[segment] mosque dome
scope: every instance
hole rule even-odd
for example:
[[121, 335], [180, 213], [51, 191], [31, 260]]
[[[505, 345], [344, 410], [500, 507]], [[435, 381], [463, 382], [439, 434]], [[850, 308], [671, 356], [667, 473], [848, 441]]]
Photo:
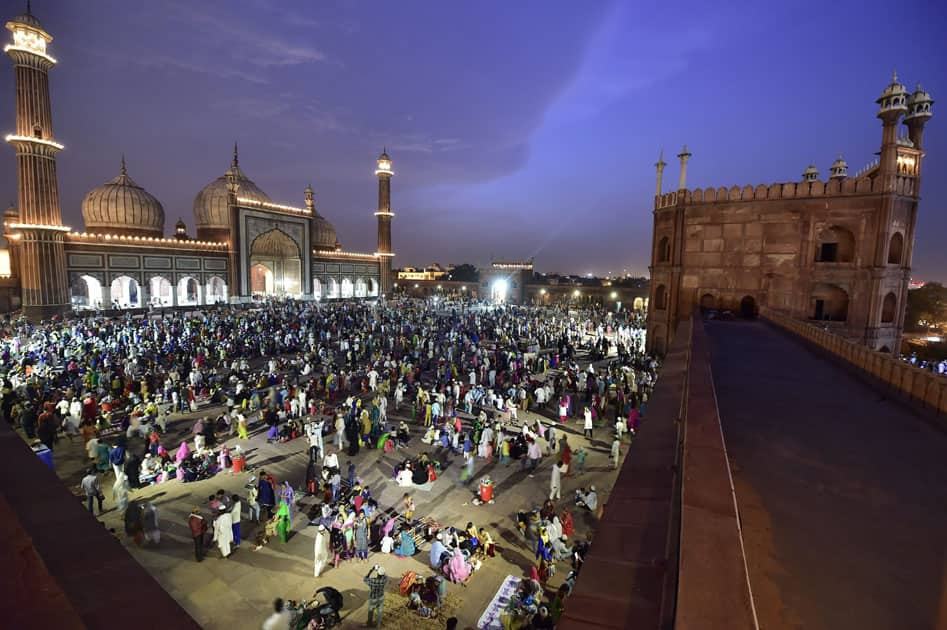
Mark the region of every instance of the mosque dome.
[[312, 222], [312, 233], [313, 247], [320, 250], [335, 249], [337, 238], [337, 234], [334, 226], [317, 212], [314, 212]]
[[[193, 205], [196, 226], [199, 232], [205, 229], [230, 229], [230, 220], [228, 212], [228, 201], [227, 172], [205, 186], [196, 196]], [[238, 186], [238, 197], [251, 199], [262, 202], [271, 202], [270, 198], [239, 168], [236, 147], [233, 160], [230, 170], [235, 173]]]
[[82, 201], [82, 213], [87, 230], [95, 232], [143, 236], [162, 237], [164, 230], [164, 211], [160, 202], [128, 176], [123, 156], [120, 175], [89, 192]]

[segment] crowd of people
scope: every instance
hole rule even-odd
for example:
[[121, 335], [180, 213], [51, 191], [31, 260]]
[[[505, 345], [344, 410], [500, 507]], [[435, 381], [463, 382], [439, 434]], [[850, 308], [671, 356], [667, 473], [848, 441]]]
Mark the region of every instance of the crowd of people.
[[[638, 430], [659, 365], [645, 353], [642, 312], [482, 305], [471, 302], [442, 303], [435, 309], [425, 301], [311, 303], [280, 299], [249, 308], [223, 307], [192, 313], [72, 319], [37, 325], [22, 320], [7, 322], [2, 330], [0, 415], [28, 439], [54, 450], [59, 439], [84, 439], [90, 466], [80, 485], [90, 511], [104, 499], [99, 480], [113, 474], [113, 500], [125, 514], [126, 530], [138, 544], [159, 544], [157, 507], [128, 501], [128, 492], [148, 483], [193, 482], [243, 468], [246, 457], [240, 444], [259, 430], [272, 443], [306, 439], [309, 454], [302, 491], [315, 499], [308, 520], [315, 529], [314, 576], [346, 560], [367, 562], [370, 552], [414, 556], [419, 544], [430, 544], [431, 579], [412, 580], [404, 595], [421, 616], [435, 614], [448, 582], [463, 583], [497, 548], [490, 533], [470, 522], [451, 527], [416, 517], [410, 491], [399, 506], [380, 506], [357, 474], [353, 459], [364, 448], [390, 452], [412, 445], [425, 451], [405, 458], [392, 472], [391, 482], [407, 489], [435, 481], [446, 459], [463, 457], [458, 485], [472, 484], [477, 461], [519, 466], [532, 477], [542, 456], [553, 458], [548, 498], [522, 511], [521, 531], [536, 548], [530, 581], [545, 584], [559, 562], [570, 561], [573, 581], [590, 542], [567, 543], [573, 531], [571, 510], [556, 508], [563, 476], [582, 475], [586, 452], [570, 446], [562, 423], [581, 422], [585, 437], [607, 445], [616, 468], [622, 447]], [[254, 550], [276, 537], [288, 541], [299, 490], [262, 470], [255, 471], [244, 497], [221, 490], [191, 510], [188, 522], [197, 562], [215, 545], [224, 558], [241, 545], [241, 519], [257, 523]], [[568, 588], [544, 605], [535, 588], [511, 615], [557, 619]], [[187, 440], [173, 439], [167, 425], [181, 414], [198, 414]], [[575, 509], [599, 510], [595, 487], [576, 492]], [[383, 612], [380, 604], [371, 609], [378, 622]]]

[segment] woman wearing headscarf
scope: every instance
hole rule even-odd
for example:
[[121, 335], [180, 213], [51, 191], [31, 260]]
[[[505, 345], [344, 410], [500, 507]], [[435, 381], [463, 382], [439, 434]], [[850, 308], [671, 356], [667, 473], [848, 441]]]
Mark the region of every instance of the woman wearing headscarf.
[[329, 560], [330, 554], [329, 548], [330, 536], [329, 532], [322, 523], [318, 526], [314, 544], [314, 576], [319, 577]]
[[451, 558], [444, 568], [444, 573], [451, 582], [456, 583], [463, 583], [469, 578], [471, 570], [470, 565], [459, 548], [456, 548]]
[[407, 528], [402, 528], [398, 545], [394, 552], [397, 556], [408, 557], [413, 556], [416, 552], [416, 546], [413, 538], [410, 532]]
[[359, 512], [359, 516], [355, 520], [354, 528], [355, 548], [357, 557], [363, 560], [367, 560], [369, 543], [369, 523], [363, 512]]

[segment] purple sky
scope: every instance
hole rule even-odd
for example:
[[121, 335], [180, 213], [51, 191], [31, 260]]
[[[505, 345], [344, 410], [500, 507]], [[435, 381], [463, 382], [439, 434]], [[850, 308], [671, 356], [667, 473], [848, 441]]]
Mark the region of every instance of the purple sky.
[[[690, 150], [688, 188], [796, 181], [811, 160], [826, 178], [829, 165], [841, 151], [853, 173], [872, 159], [882, 136], [874, 102], [895, 69], [910, 90], [918, 81], [947, 107], [947, 2], [791, 2], [712, 5], [706, 2], [395, 2], [236, 0], [166, 0], [144, 3], [115, 0], [35, 0], [32, 10], [55, 39], [49, 51], [61, 62], [51, 75], [55, 133], [66, 146], [58, 162], [65, 223], [81, 227], [80, 204], [85, 192], [118, 174], [122, 151], [131, 176], [164, 203], [168, 233], [179, 216], [191, 225], [194, 194], [228, 167], [233, 140], [240, 142], [241, 167], [276, 202], [302, 205], [305, 184], [314, 186], [318, 210], [334, 223], [346, 250], [375, 251], [375, 159], [384, 145], [394, 160], [393, 198], [395, 265], [460, 262], [535, 256], [537, 268], [546, 272], [647, 273], [655, 160], [664, 146], [666, 189], [678, 181], [677, 153], [684, 142]], [[947, 232], [947, 112], [936, 106], [925, 136], [926, 159], [915, 263], [916, 278], [947, 280], [947, 250], [940, 241]], [[0, 72], [0, 129], [13, 129], [13, 74], [9, 65]], [[0, 202], [16, 199], [14, 151], [8, 149], [0, 173]], [[4, 2], [5, 20], [21, 10], [18, 1]]]

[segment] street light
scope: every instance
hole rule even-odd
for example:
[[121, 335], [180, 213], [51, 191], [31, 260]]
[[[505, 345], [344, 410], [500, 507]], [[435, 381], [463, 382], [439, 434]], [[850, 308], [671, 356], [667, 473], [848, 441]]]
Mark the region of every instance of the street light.
[[461, 288], [462, 291], [467, 291], [467, 286], [465, 285], [464, 284]]
[[612, 291], [610, 295], [611, 295], [611, 299], [616, 299], [618, 294], [614, 291]]
[[573, 296], [576, 297], [580, 296], [581, 292], [577, 289], [573, 291]]

